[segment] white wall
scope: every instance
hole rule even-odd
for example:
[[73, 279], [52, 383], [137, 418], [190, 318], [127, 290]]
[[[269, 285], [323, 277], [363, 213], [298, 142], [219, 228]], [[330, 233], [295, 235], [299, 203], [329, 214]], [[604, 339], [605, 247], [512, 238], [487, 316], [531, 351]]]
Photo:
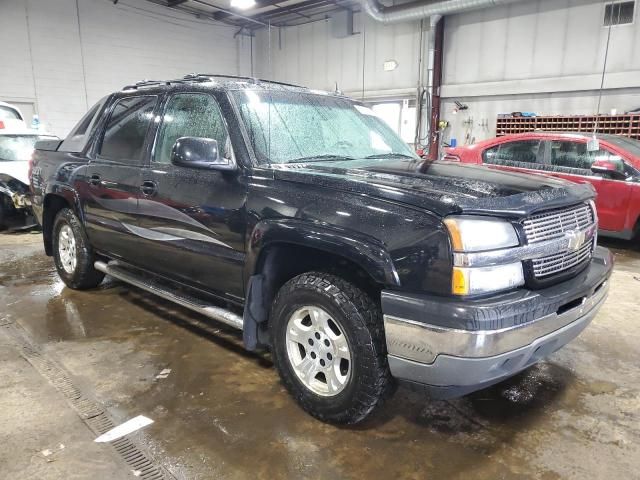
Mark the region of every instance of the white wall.
[[234, 38], [235, 28], [207, 22], [139, 0], [122, 0], [116, 5], [106, 0], [0, 0], [0, 100], [33, 103], [45, 127], [63, 137], [90, 106], [103, 96], [126, 85], [144, 79], [162, 79], [177, 78], [191, 72], [246, 74], [250, 73], [248, 39], [241, 36]]
[[[291, 82], [318, 89], [334, 90], [336, 81], [340, 90], [355, 97], [361, 97], [363, 85], [363, 57], [364, 61], [364, 88], [367, 96], [415, 95], [418, 81], [418, 64], [420, 32], [419, 23], [407, 23], [385, 26], [361, 14], [354, 14], [355, 34], [346, 38], [333, 38], [330, 20], [322, 21], [295, 27], [271, 28], [271, 55], [269, 55], [269, 37], [267, 28], [257, 32], [256, 71], [258, 76], [271, 79]], [[394, 59], [399, 65], [395, 70], [388, 72], [383, 70], [383, 62]]]
[[[515, 111], [532, 111], [542, 114], [595, 114], [607, 32], [603, 26], [604, 4], [603, 0], [526, 0], [519, 3], [446, 17], [443, 81], [443, 117], [453, 124], [444, 136], [464, 141], [465, 136], [478, 140], [494, 136], [497, 114]], [[332, 38], [330, 24], [326, 21], [282, 29], [280, 43], [277, 29], [272, 29], [271, 76], [267, 58], [268, 37], [265, 30], [258, 33], [257, 42], [262, 49], [257, 62], [258, 74], [322, 89], [333, 89], [335, 80], [342, 90], [358, 98], [362, 95], [363, 38], [361, 34], [343, 39]], [[417, 22], [385, 26], [367, 18], [365, 22], [365, 97], [415, 95], [418, 74], [419, 26]], [[636, 21], [631, 25], [613, 27], [602, 106], [604, 112], [616, 107], [620, 112], [640, 106], [640, 5], [636, 4]], [[382, 63], [390, 58], [399, 62], [399, 68], [393, 72], [383, 72]], [[452, 115], [454, 99], [469, 105], [469, 111]], [[356, 31], [362, 31], [361, 16], [356, 14]], [[471, 117], [474, 121], [471, 129], [462, 123]], [[477, 123], [488, 123], [487, 129]]]
[[[496, 114], [517, 111], [531, 111], [540, 114], [592, 114], [596, 112], [608, 29], [603, 27], [604, 3], [598, 0], [536, 0], [452, 16], [446, 18], [444, 69], [442, 95], [444, 99], [442, 116], [453, 124], [446, 137], [456, 137], [460, 143], [473, 138], [478, 140], [495, 135]], [[614, 108], [621, 112], [640, 107], [640, 27], [638, 21], [639, 2], [636, 6], [636, 21], [632, 24], [612, 27], [601, 111], [607, 113]], [[452, 116], [454, 99], [466, 104], [470, 109]], [[478, 125], [488, 122], [488, 129]], [[473, 129], [468, 123], [473, 118]]]
[[[233, 35], [237, 29], [207, 22], [139, 0], [122, 0], [115, 6], [108, 0], [0, 0], [0, 99], [34, 104], [46, 126], [64, 136], [86, 109], [103, 95], [143, 78], [172, 78], [194, 71], [251, 74], [249, 37]], [[602, 26], [603, 2], [599, 0], [529, 0], [516, 4], [446, 17], [443, 87], [443, 117], [452, 123], [445, 136], [480, 140], [494, 135], [496, 114], [514, 111], [532, 111], [543, 114], [595, 113], [607, 29]], [[420, 28], [418, 22], [384, 26], [361, 14], [355, 14], [355, 35], [345, 38], [333, 38], [330, 20], [271, 31], [271, 42], [266, 28], [258, 32], [254, 42], [255, 75], [332, 91], [337, 81], [339, 89], [359, 99], [363, 92], [363, 58], [365, 98], [415, 96], [419, 70]], [[640, 106], [640, 22], [637, 18], [633, 25], [613, 27], [602, 111], [623, 111]], [[452, 116], [454, 99], [467, 104], [470, 110]], [[398, 68], [390, 73], [383, 70], [385, 60], [398, 61]], [[473, 119], [473, 128], [464, 120]], [[426, 66], [426, 48], [422, 67]]]

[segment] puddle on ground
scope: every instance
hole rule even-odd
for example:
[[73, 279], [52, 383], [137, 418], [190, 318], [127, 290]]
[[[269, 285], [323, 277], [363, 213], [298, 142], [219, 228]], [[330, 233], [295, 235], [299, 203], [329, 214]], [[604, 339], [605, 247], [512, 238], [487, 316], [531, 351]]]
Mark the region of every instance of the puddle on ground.
[[[630, 399], [637, 393], [638, 376], [616, 383], [577, 373], [571, 365], [550, 360], [537, 365], [507, 381], [457, 400], [433, 401], [402, 387], [377, 415], [360, 425], [349, 427], [321, 424], [300, 410], [282, 387], [268, 353], [245, 352], [240, 333], [164, 301], [112, 281], [93, 291], [78, 292], [65, 289], [57, 277], [50, 259], [39, 254], [9, 260], [0, 270], [0, 293], [7, 306], [3, 315], [17, 322], [53, 355], [121, 421], [142, 413], [156, 420], [139, 437], [180, 478], [265, 479], [294, 478], [391, 478], [503, 479], [572, 477], [581, 478], [583, 468], [595, 468], [586, 461], [583, 467], [567, 465], [579, 454], [597, 457], [601, 442], [638, 437], [638, 426], [620, 421], [616, 430], [597, 436], [588, 419], [599, 416], [616, 419], [620, 410], [632, 416], [634, 404], [628, 402], [614, 410], [593, 398], [618, 395], [621, 388]], [[608, 349], [580, 359], [594, 368], [603, 368], [602, 359], [616, 354]], [[563, 437], [558, 435], [558, 425], [582, 425]], [[623, 443], [640, 467], [640, 452]], [[628, 465], [621, 461], [617, 471], [623, 479]], [[172, 369], [166, 378], [156, 378], [162, 369]], [[563, 455], [550, 454], [562, 445]], [[583, 355], [579, 348], [569, 354]]]

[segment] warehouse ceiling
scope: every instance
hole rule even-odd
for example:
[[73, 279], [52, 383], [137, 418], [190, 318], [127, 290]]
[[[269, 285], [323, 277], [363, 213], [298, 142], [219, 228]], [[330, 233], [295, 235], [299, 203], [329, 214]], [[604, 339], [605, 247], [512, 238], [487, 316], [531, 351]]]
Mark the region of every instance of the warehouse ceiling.
[[232, 8], [230, 0], [148, 0], [154, 3], [172, 9], [193, 14], [201, 18], [207, 18], [238, 26], [244, 34], [269, 25], [276, 27], [292, 26], [327, 19], [333, 12], [359, 10], [359, 1], [349, 0], [254, 0], [256, 4], [249, 8], [244, 9]]

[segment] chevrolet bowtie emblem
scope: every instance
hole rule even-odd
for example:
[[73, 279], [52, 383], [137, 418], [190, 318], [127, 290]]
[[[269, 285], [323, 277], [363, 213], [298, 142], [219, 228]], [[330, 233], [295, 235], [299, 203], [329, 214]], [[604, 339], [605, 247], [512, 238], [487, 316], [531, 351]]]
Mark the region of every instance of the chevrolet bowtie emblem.
[[568, 240], [568, 251], [576, 251], [585, 243], [586, 237], [586, 233], [583, 231], [578, 231], [572, 230], [565, 233]]

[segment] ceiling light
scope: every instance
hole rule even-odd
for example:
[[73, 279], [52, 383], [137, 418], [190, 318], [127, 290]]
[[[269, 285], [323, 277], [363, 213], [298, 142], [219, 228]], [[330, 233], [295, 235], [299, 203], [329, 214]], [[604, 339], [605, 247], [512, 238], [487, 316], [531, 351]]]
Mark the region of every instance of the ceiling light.
[[240, 9], [245, 10], [243, 9], [248, 9], [252, 7], [256, 4], [255, 0], [231, 0], [230, 4], [232, 8]]
[[398, 66], [398, 62], [394, 60], [388, 60], [383, 63], [383, 67], [384, 71], [391, 71], [395, 70]]

